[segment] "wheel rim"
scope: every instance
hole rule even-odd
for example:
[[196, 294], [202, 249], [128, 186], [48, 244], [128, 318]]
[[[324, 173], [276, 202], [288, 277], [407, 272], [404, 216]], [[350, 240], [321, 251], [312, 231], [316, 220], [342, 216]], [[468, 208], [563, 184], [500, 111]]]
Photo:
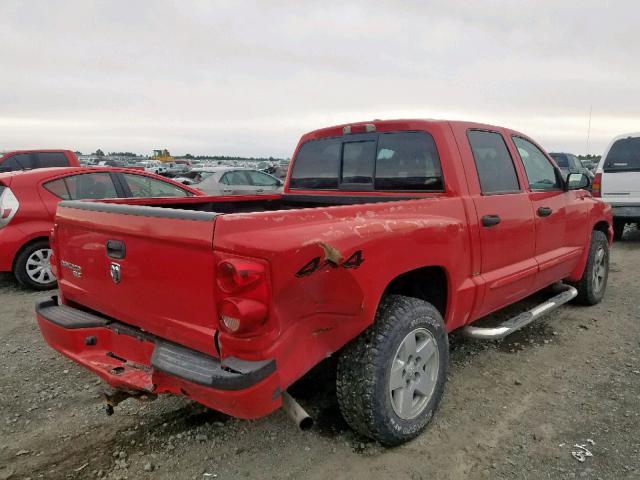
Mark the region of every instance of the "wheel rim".
[[431, 332], [423, 328], [419, 328], [409, 333], [403, 340], [397, 350], [392, 362], [389, 380], [389, 392], [393, 409], [397, 416], [403, 419], [411, 419], [416, 417], [424, 411], [435, 390], [439, 368], [439, 355], [437, 342]]
[[593, 284], [593, 288], [595, 292], [599, 292], [603, 287], [606, 280], [607, 269], [606, 268], [606, 250], [602, 246], [597, 249], [594, 260], [593, 275], [592, 280]]
[[26, 272], [29, 278], [34, 282], [41, 285], [49, 284], [55, 280], [55, 278], [51, 270], [50, 258], [51, 256], [51, 249], [40, 249], [33, 252], [28, 258], [26, 264]]

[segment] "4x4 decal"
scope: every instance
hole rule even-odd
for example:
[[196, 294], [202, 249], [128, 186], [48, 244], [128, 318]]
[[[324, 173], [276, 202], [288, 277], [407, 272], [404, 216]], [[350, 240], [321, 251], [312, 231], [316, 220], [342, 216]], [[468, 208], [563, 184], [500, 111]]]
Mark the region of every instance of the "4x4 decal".
[[302, 277], [311, 275], [323, 266], [329, 265], [336, 268], [341, 267], [348, 269], [354, 269], [359, 267], [364, 261], [362, 250], [357, 250], [346, 260], [342, 262], [334, 262], [328, 259], [323, 262], [320, 256], [315, 257], [301, 268], [296, 274], [297, 277]]

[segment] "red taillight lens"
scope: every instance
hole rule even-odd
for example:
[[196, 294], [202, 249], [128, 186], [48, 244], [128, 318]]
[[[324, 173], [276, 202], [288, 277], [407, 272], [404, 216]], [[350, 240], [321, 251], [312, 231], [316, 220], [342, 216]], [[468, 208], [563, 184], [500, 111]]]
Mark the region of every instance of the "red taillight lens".
[[228, 259], [220, 262], [217, 267], [217, 279], [218, 287], [225, 293], [234, 293], [254, 285], [264, 278], [265, 268], [261, 264], [250, 260], [238, 259]]
[[264, 333], [268, 314], [269, 293], [267, 278], [267, 264], [258, 260], [236, 257], [227, 257], [218, 262], [216, 269], [217, 301], [219, 324], [223, 332], [236, 336], [245, 337]]
[[50, 258], [50, 267], [54, 276], [58, 277], [57, 267], [57, 263], [55, 255], [55, 244], [56, 232], [57, 226], [55, 225], [51, 229], [49, 233], [49, 244], [52, 251]]
[[601, 197], [602, 183], [602, 173], [597, 173], [592, 183], [592, 195], [599, 198]]
[[254, 331], [258, 327], [263, 324], [266, 319], [267, 313], [267, 306], [261, 302], [253, 300], [233, 297], [229, 297], [219, 303], [219, 309], [221, 324], [225, 330], [236, 335]]

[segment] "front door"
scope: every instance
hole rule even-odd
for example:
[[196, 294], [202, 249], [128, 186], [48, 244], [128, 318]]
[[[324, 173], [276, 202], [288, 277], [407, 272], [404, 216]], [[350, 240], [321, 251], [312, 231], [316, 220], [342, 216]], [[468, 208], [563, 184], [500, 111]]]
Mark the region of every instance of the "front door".
[[539, 274], [535, 284], [538, 289], [560, 280], [570, 274], [580, 257], [583, 247], [582, 243], [587, 236], [588, 222], [588, 205], [578, 200], [576, 195], [589, 195], [585, 192], [565, 191], [563, 181], [558, 170], [541, 150], [529, 140], [519, 136], [512, 136], [513, 142], [525, 168], [530, 190], [529, 195], [535, 216], [535, 257], [539, 267]]
[[532, 291], [537, 271], [537, 265], [534, 258], [535, 248], [535, 231], [533, 213], [528, 193], [522, 188], [511, 156], [501, 133], [481, 130], [470, 130], [466, 133], [477, 173], [478, 183], [470, 182], [470, 189], [475, 207], [480, 231], [481, 259], [480, 273], [484, 287], [484, 298], [474, 316], [482, 316], [523, 298]]

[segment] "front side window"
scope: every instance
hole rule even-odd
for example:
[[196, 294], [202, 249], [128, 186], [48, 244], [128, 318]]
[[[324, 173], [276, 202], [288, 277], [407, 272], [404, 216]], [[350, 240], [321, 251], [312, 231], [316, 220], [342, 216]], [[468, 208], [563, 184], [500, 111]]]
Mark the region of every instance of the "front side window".
[[67, 157], [61, 152], [38, 152], [37, 155], [40, 167], [63, 167], [70, 166]]
[[108, 173], [93, 173], [91, 174], [81, 174], [67, 177], [49, 182], [44, 185], [47, 190], [62, 199], [69, 200], [97, 199], [114, 198], [118, 197], [113, 181]]
[[473, 155], [478, 175], [481, 190], [483, 194], [511, 193], [521, 191], [513, 161], [501, 134], [495, 132], [475, 130], [469, 130], [467, 134]]
[[190, 193], [179, 187], [169, 183], [143, 175], [127, 174], [123, 174], [125, 180], [133, 197], [138, 198], [173, 197], [183, 197], [190, 196]]
[[372, 189], [383, 191], [443, 191], [444, 187], [439, 157], [433, 137], [426, 132], [403, 131], [405, 132], [371, 133], [310, 141], [302, 145], [294, 162], [290, 183], [291, 189], [316, 189], [320, 190], [333, 189], [353, 190]]
[[560, 183], [558, 179], [556, 169], [539, 148], [527, 140], [521, 137], [513, 136], [512, 138], [524, 165], [530, 188], [535, 191], [555, 190], [560, 189]]
[[271, 176], [258, 171], [246, 171], [251, 181], [251, 184], [255, 186], [275, 186], [279, 183], [277, 179]]

